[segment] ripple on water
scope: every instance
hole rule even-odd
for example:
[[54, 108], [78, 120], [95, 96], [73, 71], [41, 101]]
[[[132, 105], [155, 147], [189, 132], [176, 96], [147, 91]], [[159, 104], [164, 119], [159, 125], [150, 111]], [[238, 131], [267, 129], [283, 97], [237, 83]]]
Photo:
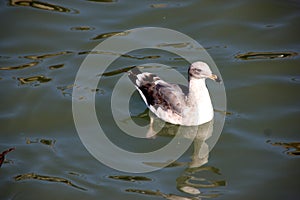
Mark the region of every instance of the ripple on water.
[[39, 143], [53, 148], [56, 142], [56, 140], [54, 139], [39, 139], [37, 138], [33, 140], [28, 138], [26, 138], [26, 144], [35, 144]]
[[[132, 193], [136, 193], [141, 195], [152, 196], [157, 196], [162, 197], [166, 199], [179, 200], [191, 200], [203, 198], [213, 198], [217, 197], [221, 195], [217, 190], [218, 187], [227, 185], [224, 180], [212, 180], [214, 175], [220, 176], [220, 170], [214, 167], [208, 166], [203, 166], [198, 168], [187, 168], [182, 175], [176, 179], [177, 189], [183, 193], [181, 195], [177, 195], [165, 193], [163, 191], [144, 188], [144, 189], [133, 188], [129, 188], [125, 190], [125, 192]], [[138, 178], [140, 177], [122, 176], [113, 176], [113, 179], [120, 179], [126, 181], [131, 181], [135, 182], [142, 178], [142, 179], [147, 178], [146, 181], [148, 181], [148, 177], [144, 177]]]
[[157, 45], [157, 47], [169, 47], [180, 48], [184, 48], [191, 47], [191, 43], [187, 42], [184, 42], [180, 43], [162, 43]]
[[133, 182], [148, 181], [152, 181], [152, 179], [144, 176], [129, 176], [123, 175], [120, 175], [116, 176], [110, 176], [108, 177], [112, 179], [119, 180]]
[[[221, 186], [226, 186], [226, 181], [224, 180], [213, 180], [215, 175], [219, 176], [221, 171], [217, 168], [210, 166], [200, 166], [202, 167], [194, 168], [187, 168], [181, 176], [180, 176], [176, 179], [177, 187], [178, 190], [185, 193], [193, 195], [202, 193], [201, 194], [202, 197], [206, 198], [213, 197], [221, 195], [220, 194], [216, 192], [216, 188], [217, 188]], [[210, 189], [212, 188], [215, 188], [212, 192]]]
[[[72, 95], [72, 91], [74, 87], [78, 87], [78, 88], [81, 86], [75, 86], [72, 82], [72, 84], [61, 86], [57, 86], [56, 89], [59, 90], [64, 97], [72, 97], [76, 99], [82, 99], [85, 97], [81, 96], [79, 97], [73, 96]], [[103, 89], [99, 88], [84, 88], [84, 90], [88, 90], [88, 92], [94, 93], [98, 95], [103, 95], [107, 92]]]
[[88, 190], [84, 188], [74, 184], [74, 183], [67, 179], [59, 177], [51, 176], [41, 175], [33, 173], [26, 173], [28, 174], [24, 174], [18, 175], [14, 177], [15, 181], [19, 181], [24, 180], [33, 179], [41, 181], [44, 181], [58, 183], [63, 183], [73, 187], [84, 191]]
[[244, 60], [248, 60], [263, 59], [270, 59], [281, 58], [292, 57], [298, 55], [298, 53], [296, 52], [247, 52], [249, 53], [239, 54], [234, 57], [240, 59]]
[[24, 56], [24, 58], [35, 60], [37, 60], [49, 58], [58, 56], [71, 54], [74, 52], [70, 51], [60, 51], [62, 52], [52, 53], [45, 54], [39, 55], [32, 55]]
[[91, 39], [92, 40], [97, 40], [106, 38], [116, 35], [120, 36], [124, 36], [128, 35], [129, 32], [110, 32], [106, 33], [103, 33], [98, 35]]
[[[165, 198], [163, 199], [174, 200], [194, 200], [201, 199], [202, 197], [202, 195], [197, 194], [197, 196], [186, 196], [171, 194], [162, 193], [161, 191], [157, 190], [158, 191], [148, 190], [138, 189], [132, 188], [128, 188], [130, 189], [126, 189], [125, 192], [141, 194], [142, 195], [153, 196], [157, 196]], [[204, 198], [214, 198], [220, 196], [218, 195], [212, 195], [208, 196], [204, 196]]]
[[45, 10], [51, 11], [64, 12], [68, 13], [76, 10], [74, 10], [64, 7], [58, 5], [52, 4], [45, 2], [36, 1], [32, 0], [10, 0], [10, 5], [13, 6], [23, 6], [35, 8]]
[[155, 3], [150, 5], [150, 8], [157, 9], [166, 9], [173, 8], [182, 7], [186, 6], [189, 2], [183, 1], [179, 2], [181, 3], [177, 2], [161, 3]]
[[71, 30], [74, 31], [85, 31], [94, 30], [95, 28], [94, 27], [86, 26], [74, 26], [76, 27], [71, 27]]
[[60, 90], [63, 96], [70, 96], [71, 98], [72, 94], [72, 90], [74, 86], [74, 84], [71, 84], [63, 86], [58, 86], [57, 89]]
[[60, 69], [60, 68], [64, 67], [64, 64], [59, 64], [55, 65], [52, 65], [48, 67], [50, 70]]
[[78, 52], [78, 55], [95, 54], [107, 55], [118, 56], [131, 59], [141, 60], [152, 59], [156, 59], [161, 58], [159, 57], [161, 56], [157, 55], [141, 56], [141, 57], [129, 55], [130, 54], [120, 54], [115, 52], [101, 51], [82, 51]]
[[300, 154], [300, 142], [272, 142], [269, 140], [266, 141], [266, 142], [274, 146], [284, 147], [282, 148], [286, 149], [282, 152], [290, 156], [299, 156]]
[[12, 66], [0, 67], [0, 70], [16, 70], [28, 68], [35, 66], [40, 63], [38, 62], [34, 61], [36, 62], [32, 62], [24, 64], [23, 64], [16, 66]]
[[[72, 54], [74, 52], [68, 51], [61, 51], [63, 52], [50, 53], [38, 55], [31, 55], [21, 56], [18, 58], [24, 58], [32, 60], [35, 60], [33, 61], [28, 63], [16, 65], [14, 66], [4, 66], [0, 67], [0, 70], [19, 70], [33, 67], [38, 65], [43, 59], [52, 58], [59, 56]], [[64, 67], [64, 64], [56, 64], [54, 65], [50, 65], [48, 68], [51, 70], [58, 69]], [[25, 83], [23, 79], [27, 80], [24, 78], [20, 78], [21, 83], [25, 84]], [[10, 59], [10, 57], [6, 57], [4, 58]], [[31, 81], [31, 79], [30, 79], [26, 81]], [[41, 80], [43, 83], [42, 79], [38, 79]], [[0, 57], [1, 58], [3, 58], [3, 56]]]
[[34, 84], [34, 86], [37, 86], [41, 84], [41, 83], [45, 83], [51, 81], [52, 79], [47, 77], [43, 75], [36, 75], [38, 76], [34, 76], [23, 78], [21, 77], [17, 78], [23, 86], [23, 84]]

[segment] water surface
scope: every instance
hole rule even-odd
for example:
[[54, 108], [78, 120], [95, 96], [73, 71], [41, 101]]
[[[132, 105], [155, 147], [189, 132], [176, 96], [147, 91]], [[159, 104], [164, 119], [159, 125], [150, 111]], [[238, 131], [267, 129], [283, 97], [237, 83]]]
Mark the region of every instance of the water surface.
[[[8, 152], [0, 169], [0, 199], [175, 199], [293, 199], [299, 196], [299, 191], [300, 95], [299, 91], [300, 87], [299, 55], [300, 51], [300, 5], [298, 1], [228, 1], [224, 2], [198, 1], [137, 1], [109, 0], [71, 1], [24, 1], [13, 0], [1, 2], [0, 10], [1, 18], [0, 68], [1, 100], [0, 108], [1, 128], [0, 153], [15, 146], [15, 151]], [[150, 26], [164, 27], [179, 31], [193, 38], [206, 48], [218, 66], [223, 78], [227, 94], [228, 110], [224, 129], [218, 142], [209, 155], [208, 163], [200, 167], [192, 169], [188, 167], [193, 151], [192, 147], [177, 161], [170, 166], [159, 171], [145, 174], [130, 174], [116, 171], [101, 164], [90, 155], [81, 142], [75, 129], [71, 111], [72, 91], [75, 75], [83, 60], [98, 43], [115, 34], [129, 29]], [[171, 66], [186, 76], [187, 67], [185, 62], [174, 55], [159, 51], [136, 51], [123, 56], [103, 75], [104, 84], [95, 89], [98, 111], [104, 110], [107, 106], [101, 103], [109, 98], [114, 83], [126, 71], [134, 65], [157, 62]], [[144, 113], [145, 106], [135, 93], [132, 109], [138, 123], [147, 124], [149, 119]], [[130, 148], [131, 142], [125, 137], [119, 137], [119, 131], [109, 117], [104, 123], [111, 133], [110, 138], [125, 147]], [[160, 136], [157, 140], [150, 140], [137, 147], [142, 151], [160, 147], [171, 138]]]

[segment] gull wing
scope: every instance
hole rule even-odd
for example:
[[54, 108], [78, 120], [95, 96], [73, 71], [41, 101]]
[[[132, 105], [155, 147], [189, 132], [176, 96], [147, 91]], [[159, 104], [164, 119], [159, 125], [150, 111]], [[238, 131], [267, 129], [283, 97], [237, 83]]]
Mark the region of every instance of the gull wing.
[[135, 68], [130, 72], [129, 77], [135, 85], [146, 104], [151, 110], [151, 105], [156, 110], [159, 108], [166, 111], [170, 110], [180, 115], [181, 115], [186, 102], [185, 101], [186, 97], [182, 90], [178, 85], [165, 82], [161, 78], [154, 74], [145, 72], [142, 72], [136, 68]]

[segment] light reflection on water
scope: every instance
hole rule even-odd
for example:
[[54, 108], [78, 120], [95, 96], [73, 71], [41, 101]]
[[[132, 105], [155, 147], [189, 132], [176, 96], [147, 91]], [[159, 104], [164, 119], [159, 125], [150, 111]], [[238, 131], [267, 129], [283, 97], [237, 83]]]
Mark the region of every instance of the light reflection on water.
[[[0, 45], [1, 121], [0, 153], [14, 146], [14, 151], [7, 153], [0, 170], [1, 199], [31, 199], [35, 198], [52, 199], [64, 198], [81, 199], [134, 199], [198, 199], [202, 198], [233, 199], [280, 199], [288, 197], [292, 199], [299, 195], [297, 177], [299, 177], [299, 105], [299, 51], [299, 26], [300, 8], [296, 1], [276, 2], [246, 1], [233, 2], [179, 1], [170, 2], [150, 1], [83, 1], [61, 2], [51, 1], [11, 0], [1, 4], [1, 13], [2, 41]], [[75, 74], [84, 58], [89, 53], [111, 54], [115, 52], [91, 52], [94, 46], [105, 39], [124, 30], [148, 26], [161, 26], [183, 32], [198, 41], [211, 54], [221, 71], [227, 91], [229, 112], [225, 127], [219, 141], [209, 156], [208, 163], [194, 168], [189, 167], [195, 151], [192, 147], [177, 161], [163, 170], [138, 176], [115, 171], [104, 166], [93, 159], [84, 148], [75, 132], [71, 110], [71, 96]], [[96, 98], [101, 101], [111, 94], [111, 82], [134, 66], [149, 62], [166, 63], [184, 74], [187, 70], [181, 58], [159, 52], [132, 52], [122, 56], [120, 61], [103, 74], [109, 84], [95, 89], [86, 88], [96, 93]], [[167, 135], [162, 135], [156, 140], [150, 140], [148, 148], [163, 142]], [[136, 112], [145, 110], [143, 103], [135, 102]], [[147, 115], [137, 115], [136, 119], [148, 124]], [[187, 45], [179, 42], [175, 44], [161, 44], [172, 45], [176, 48]], [[117, 137], [115, 127], [109, 127], [113, 137]]]

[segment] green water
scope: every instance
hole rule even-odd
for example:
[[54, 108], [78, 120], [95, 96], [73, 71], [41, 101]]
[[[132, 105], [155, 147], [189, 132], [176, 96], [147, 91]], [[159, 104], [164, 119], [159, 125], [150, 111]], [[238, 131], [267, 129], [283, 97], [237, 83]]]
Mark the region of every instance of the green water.
[[[0, 152], [15, 147], [15, 149], [7, 154], [0, 170], [0, 199], [164, 199], [295, 199], [299, 197], [300, 107], [300, 56], [300, 3], [296, 1], [221, 1], [217, 2], [205, 1], [160, 1], [156, 0], [142, 1], [125, 1], [121, 0], [103, 1], [12, 1], [1, 1], [0, 12], [1, 18], [0, 69], [1, 98], [0, 111]], [[116, 171], [102, 164], [91, 156], [80, 141], [74, 125], [72, 113], [72, 90], [76, 74], [83, 60], [94, 47], [114, 33], [134, 28], [150, 26], [163, 27], [176, 30], [190, 36], [206, 48], [221, 72], [227, 95], [227, 114], [224, 128], [220, 138], [209, 155], [208, 163], [198, 168], [192, 169], [188, 167], [193, 150], [191, 147], [179, 160], [168, 167], [158, 171], [144, 174], [133, 174]], [[147, 63], [162, 63], [173, 67], [186, 76], [187, 67], [184, 62], [174, 55], [159, 51], [136, 51], [119, 59], [104, 77], [102, 85], [96, 90], [96, 107], [99, 112], [108, 108], [107, 104], [113, 85], [123, 73], [132, 66]], [[119, 137], [119, 130], [109, 118], [103, 118], [103, 125], [110, 133], [110, 138], [124, 148], [132, 148], [133, 142], [126, 137]], [[137, 123], [148, 123], [148, 117], [142, 114], [146, 108], [136, 92], [132, 101], [131, 109]], [[168, 137], [160, 137], [136, 145], [141, 152], [161, 147], [168, 141]], [[182, 186], [192, 186], [200, 191], [200, 195], [181, 191]]]

